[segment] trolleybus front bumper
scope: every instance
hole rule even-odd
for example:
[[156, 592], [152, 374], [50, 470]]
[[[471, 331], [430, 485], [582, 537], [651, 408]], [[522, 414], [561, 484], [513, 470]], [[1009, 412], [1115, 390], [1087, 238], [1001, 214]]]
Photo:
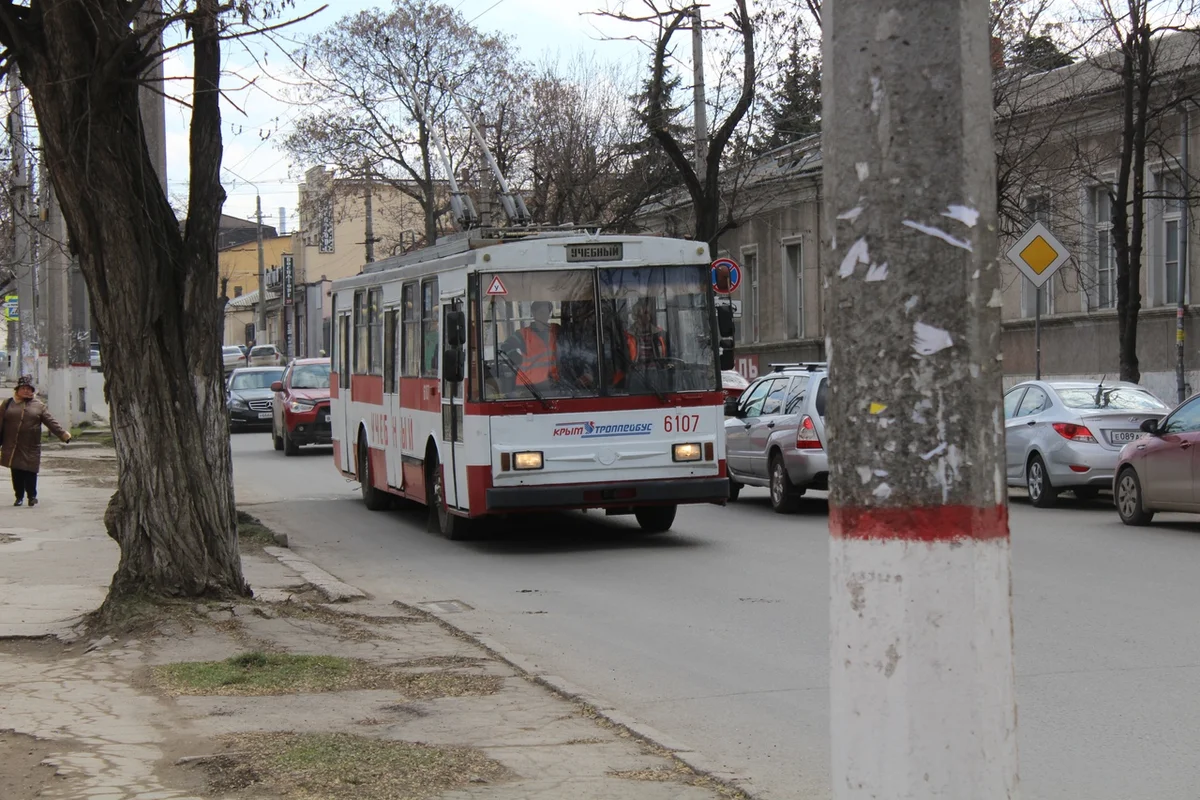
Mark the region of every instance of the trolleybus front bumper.
[[729, 483], [726, 477], [662, 480], [617, 483], [488, 488], [486, 498], [488, 512], [555, 508], [596, 508], [647, 505], [725, 502], [729, 496]]

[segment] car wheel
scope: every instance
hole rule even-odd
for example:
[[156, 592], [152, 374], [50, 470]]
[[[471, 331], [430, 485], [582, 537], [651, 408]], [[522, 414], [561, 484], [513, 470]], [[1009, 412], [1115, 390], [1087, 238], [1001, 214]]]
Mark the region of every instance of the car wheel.
[[743, 485], [732, 478], [729, 478], [729, 500], [732, 502], [736, 502], [740, 494]]
[[1031, 503], [1036, 508], [1047, 508], [1052, 507], [1057, 503], [1058, 491], [1051, 483], [1043, 460], [1039, 455], [1035, 455], [1029, 462], [1027, 467], [1026, 486]]
[[286, 427], [284, 427], [282, 435], [283, 444], [283, 448], [286, 456], [293, 456], [299, 454], [299, 447], [290, 436]]
[[374, 487], [367, 442], [365, 436], [360, 436], [358, 451], [358, 470], [357, 474], [364, 503], [367, 509], [371, 511], [378, 511], [385, 510], [391, 506], [388, 494]]
[[804, 491], [795, 487], [787, 473], [786, 467], [782, 458], [777, 454], [771, 459], [770, 474], [770, 496], [772, 508], [778, 513], [793, 513], [799, 509], [800, 502]]
[[1139, 479], [1133, 468], [1127, 466], [1120, 474], [1117, 481], [1115, 499], [1118, 513], [1123, 523], [1133, 526], [1144, 526], [1152, 521], [1154, 514], [1145, 510], [1143, 503], [1143, 497]]
[[634, 510], [634, 515], [643, 533], [660, 533], [668, 531], [673, 524], [677, 510], [677, 506], [673, 505], [665, 506], [641, 507]]
[[446, 506], [443, 479], [443, 472], [438, 457], [435, 455], [426, 462], [428, 471], [426, 477], [427, 497], [430, 513], [430, 527], [436, 529], [444, 538], [454, 541], [464, 540], [470, 537], [473, 525], [471, 520], [451, 514]]
[[274, 449], [277, 451], [284, 451], [284, 443], [282, 438], [275, 433], [274, 424], [272, 422], [272, 436]]
[[1075, 487], [1072, 492], [1076, 498], [1081, 501], [1089, 501], [1094, 500], [1100, 495], [1100, 489], [1092, 486], [1083, 486], [1079, 487]]

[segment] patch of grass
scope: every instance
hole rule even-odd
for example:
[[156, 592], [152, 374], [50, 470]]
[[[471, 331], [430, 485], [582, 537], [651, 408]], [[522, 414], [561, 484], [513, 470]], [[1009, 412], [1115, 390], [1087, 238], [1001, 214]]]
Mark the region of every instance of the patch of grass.
[[276, 545], [273, 531], [261, 523], [258, 519], [247, 513], [239, 510], [237, 516], [239, 543], [244, 550], [251, 550], [260, 551], [263, 547]]
[[287, 797], [368, 800], [423, 800], [469, 784], [488, 784], [511, 779], [512, 772], [476, 749], [441, 747], [342, 734], [251, 733], [223, 737], [224, 744], [234, 752], [206, 763], [214, 791], [225, 792], [254, 787], [256, 793]]
[[502, 681], [499, 677], [450, 673], [405, 673], [363, 661], [332, 656], [319, 656], [256, 652], [242, 654], [223, 661], [178, 663], [155, 667], [152, 674], [155, 684], [172, 695], [270, 695], [369, 689], [393, 689], [409, 699], [493, 694], [501, 689]]

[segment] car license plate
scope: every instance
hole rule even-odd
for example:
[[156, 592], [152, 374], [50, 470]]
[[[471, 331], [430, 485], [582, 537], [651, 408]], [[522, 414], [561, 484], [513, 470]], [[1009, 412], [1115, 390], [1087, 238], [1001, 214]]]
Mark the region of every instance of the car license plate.
[[322, 415], [322, 421], [326, 423], [329, 423], [331, 418], [330, 413], [326, 413]]
[[1139, 430], [1131, 431], [1127, 430], [1109, 431], [1110, 442], [1114, 444], [1125, 444], [1139, 439], [1144, 434]]
[[257, 415], [259, 419], [271, 419], [273, 415], [272, 412], [261, 412]]

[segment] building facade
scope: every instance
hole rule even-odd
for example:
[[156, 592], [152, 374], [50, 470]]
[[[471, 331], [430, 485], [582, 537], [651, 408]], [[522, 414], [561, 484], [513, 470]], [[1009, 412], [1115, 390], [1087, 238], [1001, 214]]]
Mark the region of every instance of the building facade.
[[[997, 76], [1009, 98], [996, 125], [1001, 216], [1002, 344], [1006, 386], [1035, 375], [1035, 331], [1040, 304], [1041, 373], [1043, 377], [1114, 378], [1119, 374], [1116, 268], [1112, 219], [1113, 182], [1121, 156], [1119, 74], [1094, 63], [1080, 63], [1041, 74]], [[825, 299], [821, 270], [823, 230], [820, 137], [811, 137], [766, 155], [735, 194], [734, 224], [719, 237], [716, 255], [731, 257], [742, 266], [742, 282], [734, 293], [738, 366], [745, 377], [753, 377], [773, 363], [820, 360], [825, 356]], [[1182, 271], [1185, 312], [1185, 374], [1188, 392], [1200, 390], [1200, 325], [1191, 312], [1192, 293], [1200, 289], [1200, 249], [1195, 232], [1199, 106], [1192, 112], [1173, 110], [1156, 115], [1150, 128], [1153, 140], [1143, 177], [1146, 183], [1137, 349], [1143, 384], [1168, 402], [1176, 400], [1176, 317], [1179, 307], [1179, 277]], [[1070, 251], [1071, 257], [1040, 293], [1004, 255], [1018, 236], [1034, 221], [1044, 222]], [[1188, 33], [1159, 51], [1163, 90], [1200, 97], [1200, 38]], [[647, 230], [675, 236], [689, 224], [690, 206], [681, 198], [650, 207], [641, 222]], [[1150, 105], [1167, 107], [1163, 97]]]

